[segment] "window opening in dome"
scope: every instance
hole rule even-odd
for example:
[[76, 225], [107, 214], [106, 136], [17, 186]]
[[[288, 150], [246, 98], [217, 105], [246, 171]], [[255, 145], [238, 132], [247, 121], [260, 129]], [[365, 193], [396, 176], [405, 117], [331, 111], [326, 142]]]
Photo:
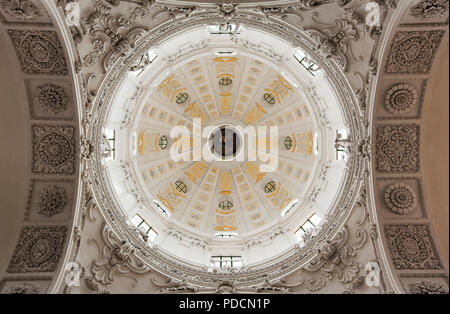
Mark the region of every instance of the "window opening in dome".
[[289, 150], [292, 149], [293, 145], [293, 141], [291, 137], [289, 136], [287, 136], [284, 141], [284, 144], [285, 148]]
[[187, 193], [187, 187], [185, 183], [181, 181], [179, 181], [179, 180], [175, 182], [175, 187], [177, 190], [178, 191], [182, 193]]
[[163, 136], [160, 137], [158, 141], [158, 145], [162, 150], [163, 148], [163, 150], [167, 148], [168, 142], [167, 137], [163, 135]]
[[275, 100], [275, 96], [271, 93], [264, 93], [264, 100], [269, 104], [274, 105], [276, 101]]
[[223, 24], [221, 25], [211, 25], [209, 26], [209, 30], [210, 34], [216, 34], [220, 35], [227, 34], [240, 34], [242, 31], [242, 27], [240, 24], [237, 28], [236, 25], [237, 24]]
[[154, 200], [153, 202], [154, 204], [158, 209], [159, 210], [165, 215], [168, 217], [170, 217], [171, 216], [169, 211], [164, 208], [158, 201]]
[[317, 73], [320, 68], [315, 62], [300, 49], [296, 49], [298, 50], [294, 53], [294, 58], [310, 73], [314, 76]]
[[219, 84], [223, 86], [227, 86], [231, 85], [232, 81], [232, 79], [230, 77], [226, 76], [224, 77], [223, 77], [219, 80]]
[[153, 62], [158, 56], [154, 50], [150, 50], [148, 53], [150, 63], [151, 62]]
[[317, 132], [314, 132], [313, 142], [314, 144], [314, 154], [316, 157], [319, 153], [319, 136]]
[[343, 129], [341, 130], [336, 130], [335, 148], [336, 150], [336, 160], [340, 160], [347, 161], [348, 157], [347, 153], [349, 148], [350, 142], [351, 141], [348, 135], [347, 130]]
[[276, 188], [276, 184], [275, 181], [271, 181], [267, 183], [264, 188], [265, 193], [270, 193], [274, 192]]
[[138, 72], [136, 75], [136, 76], [140, 76], [149, 64], [150, 65], [158, 56], [154, 50], [149, 50], [146, 55], [142, 55], [142, 56], [139, 62], [135, 65], [130, 68], [131, 71], [134, 72]]
[[294, 234], [299, 242], [302, 241], [302, 237], [306, 232], [308, 230], [312, 228], [314, 228], [320, 223], [321, 219], [318, 215], [314, 213], [314, 214], [301, 225], [298, 230], [294, 232]]
[[292, 201], [281, 211], [280, 215], [283, 217], [291, 212], [292, 209], [297, 205], [299, 200], [297, 199], [296, 199]]
[[235, 52], [231, 51], [219, 51], [216, 53], [220, 55], [227, 54], [232, 54]]
[[237, 238], [238, 236], [238, 234], [236, 233], [216, 233], [215, 236], [217, 238]]
[[233, 203], [227, 200], [228, 201], [223, 201], [219, 203], [219, 208], [224, 211], [229, 211], [233, 207]]
[[212, 256], [211, 259], [211, 266], [217, 268], [224, 268], [233, 267], [237, 268], [238, 267], [242, 267], [242, 257], [240, 256]]
[[104, 148], [104, 152], [108, 157], [105, 158], [105, 160], [115, 160], [116, 154], [115, 156], [116, 146], [116, 133], [114, 129], [105, 129], [104, 132], [106, 139], [108, 143], [108, 146]]
[[185, 103], [188, 97], [188, 94], [186, 92], [182, 92], [177, 94], [175, 100], [177, 104], [181, 104]]
[[136, 214], [131, 220], [131, 223], [139, 229], [147, 236], [149, 240], [153, 242], [156, 238], [158, 234], [140, 215]]

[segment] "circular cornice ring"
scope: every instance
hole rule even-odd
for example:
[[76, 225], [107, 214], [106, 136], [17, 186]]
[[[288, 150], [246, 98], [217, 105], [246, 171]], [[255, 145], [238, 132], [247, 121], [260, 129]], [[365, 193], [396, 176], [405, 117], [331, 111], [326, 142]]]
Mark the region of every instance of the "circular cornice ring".
[[[174, 34], [202, 25], [208, 25], [224, 21], [216, 11], [207, 11], [170, 21], [150, 31], [139, 40], [133, 53], [124, 58], [119, 59], [111, 68], [103, 81], [90, 113], [95, 123], [88, 124], [88, 138], [95, 148], [87, 172], [94, 181], [88, 181], [98, 205], [112, 231], [121, 239], [127, 239], [134, 247], [134, 253], [147, 266], [177, 280], [186, 280], [189, 284], [214, 287], [219, 282], [234, 282], [236, 286], [251, 286], [263, 283], [266, 280], [273, 280], [281, 278], [305, 265], [317, 252], [318, 245], [333, 238], [342, 228], [360, 193], [363, 177], [364, 162], [361, 154], [355, 154], [349, 158], [343, 185], [338, 193], [342, 196], [334, 203], [319, 234], [302, 248], [294, 247], [279, 259], [263, 266], [251, 269], [245, 269], [232, 273], [210, 273], [203, 267], [188, 264], [171, 256], [156, 248], [150, 248], [126, 222], [126, 218], [120, 210], [108, 181], [106, 171], [101, 162], [102, 156], [102, 127], [108, 116], [109, 105], [116, 89], [122, 82], [130, 66], [152, 47]], [[230, 22], [241, 23], [280, 37], [296, 46], [301, 47], [316, 60], [333, 84], [339, 100], [345, 121], [352, 137], [352, 151], [358, 151], [356, 146], [365, 136], [366, 131], [355, 95], [342, 71], [336, 63], [321, 56], [314, 43], [303, 31], [284, 22], [263, 16], [253, 12], [240, 11]]]

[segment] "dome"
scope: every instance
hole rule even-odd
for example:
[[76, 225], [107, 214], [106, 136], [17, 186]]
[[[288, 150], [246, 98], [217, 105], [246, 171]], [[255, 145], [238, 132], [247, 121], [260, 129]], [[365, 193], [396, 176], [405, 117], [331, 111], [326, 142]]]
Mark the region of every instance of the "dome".
[[[302, 236], [309, 227], [318, 225], [331, 209], [342, 187], [346, 164], [346, 154], [336, 147], [336, 135], [343, 136], [341, 142], [349, 141], [341, 106], [321, 68], [303, 49], [268, 33], [253, 28], [233, 25], [227, 29], [208, 25], [183, 31], [145, 51], [123, 79], [115, 95], [110, 116], [103, 128], [105, 138], [114, 138], [114, 158], [110, 153], [104, 160], [111, 186], [126, 219], [154, 239], [149, 245], [198, 265], [209, 266], [210, 258], [185, 251], [169, 234], [180, 233], [208, 246], [211, 256], [241, 256], [245, 265], [258, 264], [278, 256], [293, 246], [305, 244]], [[249, 244], [262, 239], [271, 247], [269, 254], [253, 249]], [[281, 231], [288, 233], [277, 241], [267, 241], [269, 235]], [[334, 178], [325, 186], [324, 182], [329, 174]], [[146, 68], [138, 66], [146, 59]], [[263, 44], [269, 37], [272, 45]]]

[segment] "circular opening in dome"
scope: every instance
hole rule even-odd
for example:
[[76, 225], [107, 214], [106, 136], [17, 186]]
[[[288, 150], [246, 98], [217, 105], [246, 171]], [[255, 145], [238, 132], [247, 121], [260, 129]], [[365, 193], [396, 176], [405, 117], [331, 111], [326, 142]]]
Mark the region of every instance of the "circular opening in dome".
[[275, 104], [276, 100], [275, 101], [275, 96], [271, 93], [264, 93], [264, 99], [268, 104], [273, 105]]
[[226, 76], [224, 77], [223, 77], [219, 80], [219, 84], [223, 86], [228, 86], [232, 84], [232, 79], [230, 77]]
[[187, 101], [188, 97], [188, 93], [184, 92], [181, 92], [176, 95], [175, 102], [178, 104], [183, 104]]
[[271, 181], [267, 183], [264, 188], [265, 193], [271, 193], [275, 191], [276, 189], [276, 185], [275, 181]]
[[211, 135], [209, 140], [210, 142], [211, 151], [216, 155], [224, 159], [235, 157], [240, 148], [242, 144], [242, 140], [241, 136], [232, 126], [228, 125], [224, 125], [217, 128]]

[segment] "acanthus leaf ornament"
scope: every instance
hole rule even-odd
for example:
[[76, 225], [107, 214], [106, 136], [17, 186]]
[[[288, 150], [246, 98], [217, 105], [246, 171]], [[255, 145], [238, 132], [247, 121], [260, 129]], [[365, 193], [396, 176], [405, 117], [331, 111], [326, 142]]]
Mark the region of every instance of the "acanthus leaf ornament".
[[369, 136], [359, 141], [358, 148], [358, 154], [359, 154], [364, 158], [370, 158], [372, 150], [371, 147], [371, 140]]
[[53, 216], [62, 212], [68, 201], [67, 193], [65, 189], [56, 185], [52, 185], [51, 187], [47, 187], [42, 189], [39, 196], [37, 203], [39, 209], [39, 213], [49, 217]]
[[423, 20], [435, 18], [443, 16], [448, 15], [449, 7], [449, 0], [423, 0], [415, 5], [411, 10], [412, 15], [418, 18]]
[[62, 8], [64, 11], [66, 19], [66, 22], [71, 32], [73, 41], [77, 44], [80, 44], [83, 39], [83, 29], [80, 23], [80, 17], [79, 0], [57, 0], [57, 6]]
[[362, 284], [363, 276], [360, 274], [361, 266], [354, 258], [357, 250], [363, 247], [367, 240], [366, 230], [360, 229], [357, 230], [356, 235], [358, 240], [354, 243], [348, 243], [349, 235], [347, 227], [343, 227], [338, 233], [336, 237], [332, 240], [328, 240], [322, 244], [318, 250], [318, 255], [306, 265], [302, 269], [310, 273], [320, 271], [319, 278], [312, 278], [306, 281], [306, 288], [311, 291], [316, 291], [324, 287], [326, 283], [336, 277], [342, 285], [346, 286], [346, 292], [351, 292]]
[[335, 21], [333, 27], [328, 28], [320, 31], [315, 29], [309, 29], [308, 32], [319, 41], [318, 42], [317, 48], [323, 52], [327, 58], [335, 60], [346, 72], [348, 68], [348, 59], [347, 55], [351, 48], [350, 46], [352, 42], [356, 42], [359, 38], [358, 31], [352, 21], [343, 17]]
[[447, 294], [448, 296], [449, 290], [449, 289], [442, 284], [435, 282], [424, 280], [420, 280], [422, 281], [417, 281], [409, 285], [409, 292], [412, 294]]
[[122, 57], [126, 57], [133, 49], [137, 40], [147, 31], [142, 27], [134, 27], [135, 19], [129, 19], [122, 15], [117, 16], [113, 16], [110, 7], [104, 5], [98, 1], [95, 6], [95, 10], [88, 18], [83, 21], [83, 25], [93, 39], [94, 50], [84, 57], [84, 65], [91, 66], [103, 55], [102, 67], [105, 74], [117, 60]]
[[273, 293], [278, 292], [287, 293], [291, 293], [291, 288], [294, 288], [299, 286], [303, 284], [303, 278], [300, 278], [299, 281], [293, 284], [288, 284], [285, 278], [279, 280], [272, 282], [266, 279], [262, 285], [258, 286], [252, 288], [253, 291], [260, 293]]
[[220, 3], [222, 4], [217, 4], [217, 11], [219, 15], [220, 16], [224, 18], [227, 22], [234, 18], [235, 16], [238, 12], [238, 4], [228, 3]]
[[342, 7], [346, 5], [352, 1], [350, 0], [298, 0], [298, 2], [296, 5], [297, 8], [302, 9], [311, 9], [327, 4], [333, 3], [337, 3], [337, 5]]
[[41, 16], [42, 14], [39, 9], [32, 1], [28, 0], [4, 0], [1, 4], [2, 8], [4, 9], [6, 13], [20, 20], [32, 20], [37, 18]]
[[198, 292], [199, 289], [196, 287], [188, 285], [186, 279], [184, 279], [180, 281], [175, 281], [170, 278], [169, 277], [165, 283], [160, 283], [153, 278], [152, 277], [151, 281], [154, 285], [160, 288], [159, 293], [194, 293]]
[[114, 281], [116, 276], [123, 276], [129, 274], [129, 273], [142, 274], [150, 272], [150, 269], [141, 262], [134, 254], [134, 249], [131, 243], [126, 240], [119, 240], [106, 223], [102, 234], [105, 245], [101, 251], [98, 259], [92, 261], [89, 268], [92, 275], [88, 275], [87, 277], [90, 282], [90, 288], [96, 290], [108, 290], [108, 288]]

